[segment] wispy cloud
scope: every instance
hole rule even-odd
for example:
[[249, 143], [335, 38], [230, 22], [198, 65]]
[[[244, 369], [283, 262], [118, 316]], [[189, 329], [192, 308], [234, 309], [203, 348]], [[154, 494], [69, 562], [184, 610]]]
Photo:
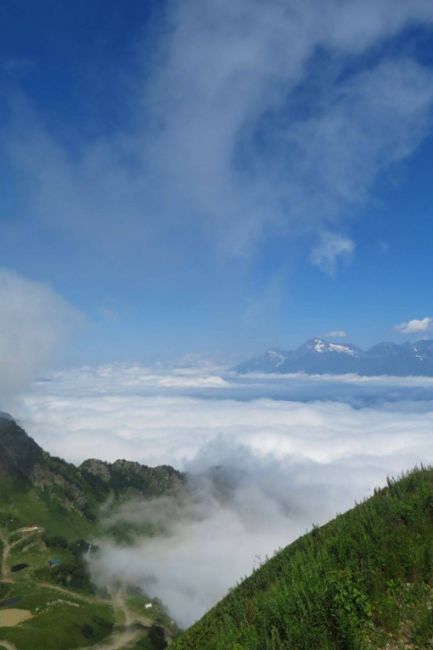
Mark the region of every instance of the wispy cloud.
[[[403, 1], [347, 2], [343, 10], [336, 0], [326, 3], [273, 0], [264, 4], [250, 1], [169, 1], [159, 36], [151, 40], [156, 55], [147, 58], [142, 79], [136, 79], [125, 127], [107, 137], [78, 141], [72, 153], [36, 116], [15, 110], [5, 140], [16, 171], [24, 177], [33, 215], [46, 223], [114, 253], [135, 247], [157, 250], [150, 263], [163, 258], [163, 264], [173, 264], [175, 248], [197, 246], [197, 240], [230, 253], [252, 252], [262, 237], [279, 231], [290, 237], [300, 232], [318, 233], [344, 220], [350, 207], [365, 201], [379, 173], [410, 155], [430, 130], [430, 112], [433, 102], [432, 73], [414, 59], [398, 57], [376, 47], [412, 24], [429, 26], [433, 18], [433, 6], [421, 0], [408, 3]], [[335, 235], [326, 252], [313, 252], [313, 261], [329, 272], [339, 255], [351, 253], [349, 239]], [[364, 69], [362, 55], [376, 46], [375, 63]]]
[[395, 326], [395, 329], [399, 332], [405, 334], [409, 334], [425, 332], [431, 331], [433, 328], [433, 318], [429, 317], [426, 317], [421, 319], [413, 319], [402, 323]]
[[342, 258], [347, 261], [352, 256], [355, 246], [353, 241], [347, 237], [332, 233], [323, 233], [320, 238], [319, 242], [313, 247], [310, 257], [312, 263], [317, 266], [330, 275], [334, 275], [336, 271], [337, 261]]
[[343, 338], [347, 337], [347, 332], [344, 330], [332, 330], [330, 331], [325, 333], [325, 336], [331, 338]]

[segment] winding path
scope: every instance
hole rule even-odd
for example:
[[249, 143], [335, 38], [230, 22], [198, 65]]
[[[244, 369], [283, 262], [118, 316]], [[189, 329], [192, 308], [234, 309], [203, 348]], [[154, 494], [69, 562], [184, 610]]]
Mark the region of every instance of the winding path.
[[[119, 590], [111, 594], [111, 599], [104, 602], [111, 604], [120, 622], [117, 629], [104, 639], [81, 650], [123, 650], [139, 639], [143, 633], [143, 627], [150, 627], [154, 621], [147, 617], [138, 614], [128, 608], [123, 590]], [[0, 528], [0, 541], [2, 545], [0, 575], [3, 582], [13, 583], [14, 579], [10, 576], [9, 563], [10, 550], [27, 540], [36, 533], [33, 532], [26, 534], [11, 543], [10, 538], [16, 531], [11, 532], [7, 535]], [[102, 600], [95, 597], [89, 596], [46, 582], [38, 581], [38, 585], [44, 588], [62, 593], [71, 598], [91, 603]], [[10, 642], [0, 639], [0, 649], [11, 650], [19, 650], [16, 646]]]
[[9, 567], [8, 563], [10, 552], [13, 548], [21, 544], [26, 541], [28, 541], [29, 537], [32, 537], [40, 533], [37, 531], [32, 531], [26, 534], [24, 534], [12, 543], [8, 540], [16, 531], [9, 533], [9, 535], [5, 535], [3, 531], [0, 530], [0, 541], [2, 544], [1, 574], [1, 580], [4, 582], [13, 582], [10, 576]]
[[120, 590], [112, 594], [112, 606], [116, 613], [120, 614], [123, 629], [116, 630], [110, 635], [101, 641], [82, 650], [121, 650], [127, 648], [131, 644], [139, 639], [142, 634], [142, 630], [135, 626], [138, 624], [144, 627], [149, 627], [153, 624], [152, 620], [146, 617], [140, 616], [130, 610], [126, 603], [124, 593]]

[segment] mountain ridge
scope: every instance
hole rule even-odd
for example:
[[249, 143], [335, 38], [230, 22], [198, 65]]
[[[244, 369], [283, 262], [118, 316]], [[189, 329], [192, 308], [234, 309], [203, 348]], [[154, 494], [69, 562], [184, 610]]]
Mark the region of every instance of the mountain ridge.
[[120, 459], [112, 463], [90, 459], [85, 461], [78, 467], [45, 451], [9, 416], [0, 414], [0, 484], [3, 503], [0, 508], [14, 507], [13, 501], [17, 493], [30, 495], [35, 508], [46, 513], [48, 526], [53, 525], [49, 520], [49, 512], [55, 510], [57, 514], [55, 524], [60, 522], [72, 531], [74, 521], [80, 530], [82, 525], [91, 527], [95, 525], [100, 507], [109, 499], [116, 501], [142, 497], [146, 498], [159, 496], [181, 489], [186, 481], [184, 474], [167, 465], [152, 468], [135, 462]]
[[395, 376], [433, 376], [433, 340], [427, 339], [420, 340], [413, 343], [407, 342], [400, 344], [384, 341], [364, 350], [350, 343], [335, 342], [319, 337], [314, 337], [294, 350], [285, 350], [281, 348], [270, 348], [264, 353], [243, 362], [232, 368], [233, 371], [242, 374], [257, 372], [264, 373], [277, 373], [286, 374], [300, 372], [311, 374], [346, 374], [350, 373], [368, 376], [390, 375]]

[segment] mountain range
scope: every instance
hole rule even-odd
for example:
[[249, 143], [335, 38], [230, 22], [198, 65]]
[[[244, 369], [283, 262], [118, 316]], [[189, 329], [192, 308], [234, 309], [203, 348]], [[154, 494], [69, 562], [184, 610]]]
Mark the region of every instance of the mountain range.
[[349, 343], [333, 342], [317, 337], [309, 340], [297, 349], [290, 351], [278, 348], [269, 349], [263, 354], [237, 365], [233, 370], [239, 373], [291, 373], [302, 372], [310, 374], [338, 374], [353, 373], [370, 376], [381, 375], [408, 376], [433, 376], [433, 340], [421, 340], [413, 343], [407, 342], [401, 345], [390, 342], [381, 342], [366, 350]]

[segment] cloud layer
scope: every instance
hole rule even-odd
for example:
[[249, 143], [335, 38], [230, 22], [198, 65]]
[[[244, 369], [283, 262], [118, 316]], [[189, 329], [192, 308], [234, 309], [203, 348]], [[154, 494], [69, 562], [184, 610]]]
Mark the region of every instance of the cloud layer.
[[152, 539], [138, 538], [130, 549], [106, 542], [93, 569], [96, 580], [106, 583], [120, 579], [140, 587], [151, 596], [160, 598], [180, 625], [189, 625], [260, 561], [310, 528], [313, 523], [322, 523], [369, 494], [374, 487], [415, 464], [433, 461], [433, 380], [429, 378], [408, 378], [310, 377], [299, 375], [288, 377], [239, 377], [185, 369], [155, 371], [138, 366], [104, 366], [55, 374], [50, 381], [40, 382], [21, 401], [17, 415], [37, 441], [52, 452], [78, 462], [87, 457], [127, 458], [150, 464], [168, 463], [202, 477], [211, 467], [220, 466], [228, 489], [222, 498], [215, 494], [212, 483], [202, 480], [188, 499], [175, 503], [165, 500], [156, 503], [134, 504], [120, 515], [126, 520], [152, 521], [157, 515], [166, 528], [166, 535]]

